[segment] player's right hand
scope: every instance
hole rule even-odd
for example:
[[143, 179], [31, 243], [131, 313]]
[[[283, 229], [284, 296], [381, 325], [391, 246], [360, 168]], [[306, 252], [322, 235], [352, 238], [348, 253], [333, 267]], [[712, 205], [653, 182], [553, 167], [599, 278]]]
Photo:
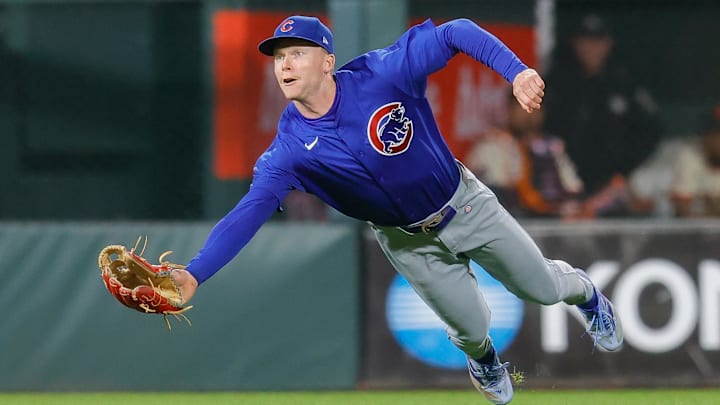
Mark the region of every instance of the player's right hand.
[[513, 81], [513, 93], [522, 108], [529, 113], [540, 109], [544, 95], [545, 83], [537, 72], [533, 69], [528, 68], [517, 75]]

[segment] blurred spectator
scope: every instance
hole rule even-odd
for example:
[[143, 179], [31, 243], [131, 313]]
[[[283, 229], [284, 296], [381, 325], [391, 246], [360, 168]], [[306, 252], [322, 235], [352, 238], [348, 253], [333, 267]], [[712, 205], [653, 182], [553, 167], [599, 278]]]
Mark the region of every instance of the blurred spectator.
[[624, 68], [612, 57], [614, 40], [605, 21], [596, 15], [588, 15], [582, 19], [573, 35], [571, 43], [572, 51], [570, 60], [553, 62], [553, 70], [548, 74], [545, 103], [547, 117], [546, 128], [564, 138], [568, 153], [577, 167], [578, 172], [590, 197], [585, 206], [585, 217], [620, 215], [651, 212], [653, 203], [637, 198], [628, 185], [628, 178], [653, 151], [659, 140], [660, 128], [655, 104], [649, 93], [637, 84]]
[[687, 147], [688, 141], [692, 142], [698, 135], [692, 136], [684, 134], [663, 138], [651, 156], [637, 169], [633, 173], [629, 181], [631, 188], [640, 199], [648, 202], [648, 214], [658, 218], [669, 218], [674, 216], [674, 209], [670, 199], [670, 189], [673, 179], [677, 158], [680, 152]]
[[521, 178], [523, 167], [523, 155], [520, 142], [507, 130], [495, 128], [489, 130], [479, 139], [465, 156], [464, 162], [475, 175], [494, 192], [501, 204], [513, 215], [524, 215], [517, 191], [517, 186]]
[[565, 150], [563, 141], [542, 131], [544, 116], [542, 109], [531, 114], [526, 113], [515, 99], [511, 92], [508, 92], [507, 103], [508, 119], [507, 128], [493, 130], [484, 138], [480, 140], [466, 157], [468, 167], [476, 173], [480, 179], [496, 192], [499, 198], [513, 214], [529, 216], [575, 217], [579, 211], [578, 199], [583, 187]]
[[292, 221], [311, 221], [320, 222], [327, 221], [329, 217], [329, 207], [323, 201], [311, 194], [296, 190], [289, 192], [283, 204], [285, 209], [286, 219]]
[[683, 217], [706, 216], [720, 216], [720, 103], [712, 109], [703, 121], [698, 142], [691, 144], [679, 154], [670, 191], [670, 197], [674, 207], [676, 216]]

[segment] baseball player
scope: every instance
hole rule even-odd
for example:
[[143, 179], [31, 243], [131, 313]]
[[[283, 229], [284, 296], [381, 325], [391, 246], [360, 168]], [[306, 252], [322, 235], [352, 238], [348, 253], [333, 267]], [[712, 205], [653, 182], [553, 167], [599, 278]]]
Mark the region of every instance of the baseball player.
[[280, 206], [291, 189], [312, 193], [345, 215], [368, 222], [389, 261], [410, 283], [422, 300], [446, 323], [450, 340], [467, 355], [472, 384], [494, 404], [508, 404], [514, 395], [506, 363], [501, 363], [488, 335], [491, 315], [468, 262], [473, 259], [521, 299], [548, 305], [562, 301], [577, 306], [586, 319], [588, 332], [602, 349], [617, 350], [624, 339], [612, 305], [584, 273], [563, 261], [546, 259], [522, 227], [499, 204], [494, 194], [451, 154], [435, 122], [425, 93], [428, 75], [444, 67], [459, 51], [490, 67], [512, 84], [515, 98], [529, 114], [541, 107], [545, 84], [536, 71], [525, 66], [507, 46], [468, 19], [458, 19], [436, 26], [429, 20], [411, 28], [390, 46], [360, 55], [336, 71], [332, 32], [315, 17], [293, 16], [281, 21], [272, 36], [259, 44], [259, 51], [273, 58], [276, 80], [285, 97], [291, 101], [280, 118], [275, 140], [255, 164], [252, 186], [238, 204], [213, 227], [203, 248], [185, 269], [174, 273], [186, 302], [199, 286], [233, 258]]

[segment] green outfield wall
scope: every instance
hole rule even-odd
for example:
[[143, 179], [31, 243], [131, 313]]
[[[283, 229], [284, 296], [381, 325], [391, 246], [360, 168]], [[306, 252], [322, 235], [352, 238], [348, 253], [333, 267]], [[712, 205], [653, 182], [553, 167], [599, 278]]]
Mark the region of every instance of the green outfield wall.
[[[469, 387], [463, 357], [447, 340], [443, 325], [397, 276], [366, 227], [353, 224], [313, 224], [274, 221], [264, 226], [244, 250], [198, 290], [188, 313], [193, 326], [174, 321], [169, 332], [160, 316], [140, 314], [119, 304], [104, 288], [97, 266], [97, 254], [106, 244], [134, 244], [139, 233], [150, 238], [145, 256], [154, 261], [167, 248], [176, 251], [169, 259], [185, 264], [203, 244], [211, 223], [42, 223], [0, 222], [0, 309], [0, 391], [196, 391], [439, 388]], [[720, 260], [716, 248], [720, 240], [720, 221], [613, 221], [579, 224], [536, 222], [524, 224], [545, 254], [583, 268], [612, 300], [625, 328], [625, 347], [617, 354], [596, 350], [568, 305], [543, 306], [519, 301], [478, 268], [473, 268], [493, 314], [490, 333], [504, 360], [525, 375], [527, 388], [718, 386], [720, 376]]]
[[176, 252], [167, 259], [185, 263], [200, 248], [210, 228], [210, 224], [108, 223], [0, 223], [0, 309], [0, 391], [191, 390], [302, 389], [343, 389], [355, 387], [358, 364], [359, 331], [358, 276], [358, 237], [353, 225], [295, 225], [280, 223], [266, 225], [232, 263], [201, 286], [193, 300], [194, 308], [187, 313], [194, 326], [175, 322], [169, 332], [160, 316], [140, 314], [120, 305], [104, 288], [97, 264], [98, 252], [107, 244], [134, 244], [138, 234], [148, 235], [147, 257], [153, 261], [167, 248]]

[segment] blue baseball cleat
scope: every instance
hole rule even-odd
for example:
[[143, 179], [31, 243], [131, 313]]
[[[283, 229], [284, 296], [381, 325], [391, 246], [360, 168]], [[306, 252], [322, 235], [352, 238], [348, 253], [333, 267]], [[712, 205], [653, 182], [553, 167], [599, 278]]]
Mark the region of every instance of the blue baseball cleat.
[[[593, 284], [593, 288], [598, 299], [597, 305], [593, 308], [589, 310], [577, 307], [580, 312], [586, 321], [586, 332], [593, 338], [594, 344], [602, 350], [607, 351], [616, 351], [622, 346], [623, 340], [623, 335], [622, 326], [619, 318], [615, 316], [611, 301], [603, 294]], [[580, 276], [592, 283], [588, 275], [584, 271], [577, 269]]]
[[501, 363], [496, 353], [493, 365], [487, 365], [481, 364], [471, 359], [468, 359], [468, 368], [471, 380], [476, 389], [480, 392], [491, 402], [498, 405], [508, 404], [513, 398], [513, 389], [509, 373], [507, 370], [509, 363]]

